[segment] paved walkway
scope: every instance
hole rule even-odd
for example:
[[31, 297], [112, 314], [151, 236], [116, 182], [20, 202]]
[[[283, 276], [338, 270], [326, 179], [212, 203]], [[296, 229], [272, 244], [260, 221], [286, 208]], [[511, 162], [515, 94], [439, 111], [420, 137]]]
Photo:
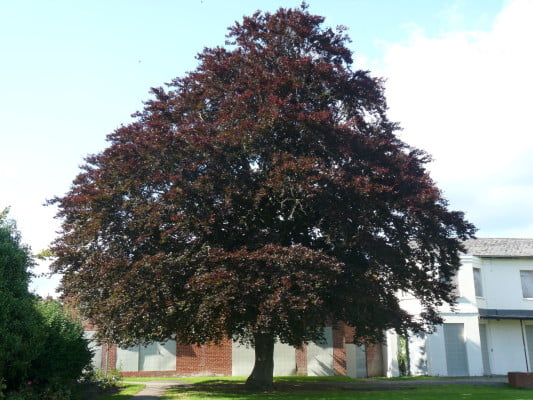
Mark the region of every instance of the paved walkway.
[[131, 398], [137, 400], [156, 400], [161, 399], [163, 395], [169, 388], [183, 384], [183, 382], [178, 380], [174, 381], [161, 381], [153, 380], [155, 381], [137, 382], [127, 382], [130, 383], [137, 383], [144, 384], [147, 386]]
[[[327, 386], [329, 387], [336, 386], [345, 390], [365, 391], [382, 390], [398, 390], [411, 388], [415, 386], [434, 386], [455, 384], [470, 385], [504, 386], [507, 382], [507, 376], [494, 376], [492, 377], [480, 377], [460, 378], [438, 379], [403, 380], [373, 379], [364, 379], [352, 382], [301, 382], [307, 387], [316, 385], [316, 387]], [[190, 383], [178, 380], [133, 382], [127, 383], [141, 383], [147, 386], [131, 398], [134, 400], [159, 400], [168, 389], [175, 386], [190, 385]], [[297, 387], [300, 383], [288, 384]]]

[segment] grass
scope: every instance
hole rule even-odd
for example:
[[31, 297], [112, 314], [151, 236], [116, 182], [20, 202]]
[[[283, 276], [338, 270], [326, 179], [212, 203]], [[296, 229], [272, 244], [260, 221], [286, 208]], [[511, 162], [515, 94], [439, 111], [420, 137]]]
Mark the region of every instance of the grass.
[[402, 388], [393, 388], [384, 386], [378, 389], [368, 390], [368, 382], [359, 382], [351, 380], [355, 385], [347, 385], [345, 380], [326, 379], [313, 377], [285, 377], [276, 379], [276, 390], [259, 393], [249, 393], [244, 386], [244, 378], [237, 379], [213, 378], [195, 378], [197, 382], [192, 381], [190, 385], [172, 388], [166, 394], [163, 400], [309, 400], [442, 400], [533, 400], [533, 391], [502, 386], [446, 385], [436, 386], [420, 386], [409, 388], [409, 382], [405, 382]]
[[374, 377], [369, 379], [389, 381], [405, 381], [428, 380], [465, 380], [474, 379], [478, 377], [472, 377], [468, 376], [464, 377], [456, 377], [438, 376], [440, 377], [422, 375], [420, 376], [410, 376], [388, 377]]
[[123, 388], [117, 393], [96, 398], [95, 400], [124, 400], [129, 398], [137, 393], [143, 389], [147, 385], [141, 384], [134, 384], [122, 383], [118, 386]]
[[192, 378], [171, 377], [123, 377], [122, 376], [121, 381], [126, 382], [137, 382], [158, 381], [164, 381], [168, 380], [173, 381], [188, 381]]
[[[219, 377], [123, 377], [122, 380], [126, 382], [130, 381], [135, 382], [158, 381], [181, 381], [189, 383], [195, 383], [204, 384], [213, 383], [214, 381], [219, 382], [225, 381], [230, 382], [243, 382], [247, 377], [229, 376], [221, 376]], [[277, 382], [324, 382], [354, 382], [359, 380], [344, 376], [324, 376], [320, 377], [312, 376], [277, 376], [273, 379]]]

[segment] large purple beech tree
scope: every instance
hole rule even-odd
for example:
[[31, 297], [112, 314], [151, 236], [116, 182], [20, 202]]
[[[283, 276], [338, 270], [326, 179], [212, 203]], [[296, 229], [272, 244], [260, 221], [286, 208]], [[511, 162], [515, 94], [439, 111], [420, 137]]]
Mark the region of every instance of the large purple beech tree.
[[[452, 212], [424, 168], [428, 155], [403, 143], [395, 134], [399, 126], [387, 119], [382, 81], [371, 77], [367, 71], [351, 70], [352, 58], [343, 29], [333, 30], [321, 27], [324, 18], [309, 14], [305, 5], [298, 9], [280, 9], [274, 14], [258, 12], [229, 28], [227, 46], [203, 50], [196, 70], [162, 88], [151, 89], [154, 96], [136, 116], [136, 121], [109, 134], [109, 148], [89, 158], [67, 195], [51, 200], [58, 205], [63, 230], [53, 246], [56, 256], [53, 271], [62, 273], [64, 295], [75, 297], [81, 313], [98, 325], [100, 337], [124, 345], [163, 340], [175, 335], [178, 341], [196, 344], [215, 343], [230, 337], [255, 347], [256, 363], [247, 385], [266, 386], [272, 384], [274, 340], [296, 346], [320, 338], [325, 325], [338, 320], [356, 328], [356, 341], [380, 340], [385, 329], [421, 331], [441, 321], [435, 309], [444, 302], [453, 302], [451, 278], [459, 266], [461, 240], [472, 236], [475, 228], [463, 219], [462, 212]], [[425, 311], [418, 320], [401, 309], [396, 294], [401, 289], [419, 298]]]

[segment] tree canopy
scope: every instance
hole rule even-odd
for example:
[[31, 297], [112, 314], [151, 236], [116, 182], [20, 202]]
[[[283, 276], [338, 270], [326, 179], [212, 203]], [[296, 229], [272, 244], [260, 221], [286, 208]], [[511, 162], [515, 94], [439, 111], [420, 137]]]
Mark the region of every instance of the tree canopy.
[[[14, 222], [8, 218], [8, 210], [0, 211], [0, 301], [0, 385], [6, 384], [9, 389], [17, 387], [25, 380], [30, 372], [32, 361], [39, 356], [39, 348], [43, 342], [40, 336], [39, 318], [34, 308], [33, 297], [28, 290], [28, 286], [31, 275], [31, 268], [34, 263], [29, 248], [21, 243], [21, 237]], [[29, 341], [33, 345], [28, 345]]]
[[28, 284], [32, 275], [31, 268], [35, 264], [29, 247], [21, 243], [21, 236], [16, 227], [16, 223], [8, 218], [8, 210], [3, 210], [0, 215], [0, 398], [4, 397], [3, 390], [12, 391], [24, 388], [29, 383], [33, 389], [39, 392], [40, 398], [48, 398], [43, 391], [47, 388], [48, 392], [62, 389], [57, 384], [65, 385], [79, 378], [85, 368], [90, 365], [92, 353], [88, 348], [88, 343], [83, 337], [83, 331], [80, 323], [69, 316], [58, 301], [43, 300], [28, 291]]
[[[255, 345], [256, 350], [276, 340], [296, 346], [320, 337], [324, 326], [338, 320], [356, 328], [357, 341], [380, 339], [385, 329], [420, 331], [440, 321], [436, 308], [444, 302], [453, 302], [451, 278], [458, 267], [462, 240], [474, 235], [474, 227], [458, 212], [451, 210], [425, 168], [430, 156], [402, 142], [396, 134], [400, 127], [387, 119], [383, 82], [366, 71], [352, 70], [352, 57], [343, 28], [323, 28], [324, 17], [309, 14], [305, 5], [297, 9], [280, 9], [274, 13], [258, 12], [229, 28], [225, 47], [207, 48], [198, 55], [199, 65], [195, 70], [163, 87], [152, 89], [153, 96], [136, 115], [136, 120], [108, 135], [109, 146], [101, 153], [90, 156], [68, 193], [51, 201], [58, 205], [63, 230], [53, 246], [55, 271], [63, 273], [63, 293], [76, 297], [81, 313], [98, 325], [100, 336], [124, 345], [167, 338], [175, 334], [179, 341], [202, 344], [230, 337]], [[399, 290], [409, 291], [420, 300], [425, 312], [418, 320], [401, 309], [396, 295]]]

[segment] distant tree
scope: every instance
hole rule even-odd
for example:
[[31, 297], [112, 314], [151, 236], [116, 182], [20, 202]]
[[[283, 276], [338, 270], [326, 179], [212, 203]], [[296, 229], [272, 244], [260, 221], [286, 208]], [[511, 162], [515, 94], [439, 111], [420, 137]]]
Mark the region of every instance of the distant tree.
[[[474, 226], [464, 220], [462, 212], [452, 212], [423, 166], [430, 157], [402, 142], [395, 134], [399, 127], [387, 119], [382, 81], [371, 77], [367, 71], [351, 70], [352, 58], [343, 29], [322, 28], [323, 17], [310, 15], [304, 5], [298, 9], [280, 9], [273, 14], [258, 12], [229, 28], [227, 48], [203, 49], [196, 70], [170, 83], [168, 90], [157, 88], [136, 121], [109, 134], [109, 148], [89, 158], [67, 195], [51, 200], [58, 205], [63, 230], [51, 249], [56, 256], [53, 271], [63, 273], [62, 287], [66, 296], [75, 296], [81, 312], [100, 327], [99, 337], [124, 345], [161, 340], [175, 334], [180, 342], [203, 344], [230, 337], [255, 346], [256, 363], [247, 385], [266, 386], [272, 384], [274, 340], [296, 346], [320, 338], [326, 325], [340, 320], [356, 328], [357, 341], [381, 340], [384, 329], [421, 331], [440, 321], [436, 306], [453, 301], [451, 278], [458, 268], [461, 240], [473, 236]], [[418, 320], [400, 308], [396, 294], [401, 289], [419, 298], [425, 311]]]

